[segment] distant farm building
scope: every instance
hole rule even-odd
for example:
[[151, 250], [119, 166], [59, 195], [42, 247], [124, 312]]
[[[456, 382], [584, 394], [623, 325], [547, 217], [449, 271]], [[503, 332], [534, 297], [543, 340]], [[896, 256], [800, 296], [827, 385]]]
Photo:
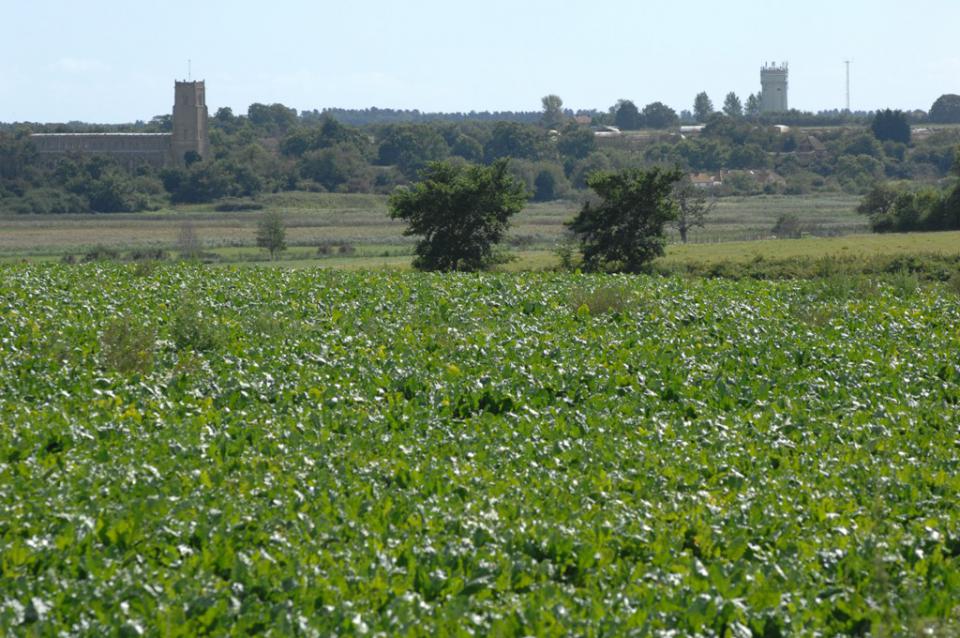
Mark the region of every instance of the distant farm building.
[[205, 85], [203, 81], [193, 82], [176, 82], [171, 133], [146, 134], [142, 133], [77, 133], [33, 134], [30, 138], [41, 158], [55, 159], [59, 156], [74, 154], [105, 155], [128, 165], [144, 163], [160, 167], [183, 165], [188, 155], [194, 154], [201, 158], [209, 156], [208, 123], [208, 113], [205, 101]]

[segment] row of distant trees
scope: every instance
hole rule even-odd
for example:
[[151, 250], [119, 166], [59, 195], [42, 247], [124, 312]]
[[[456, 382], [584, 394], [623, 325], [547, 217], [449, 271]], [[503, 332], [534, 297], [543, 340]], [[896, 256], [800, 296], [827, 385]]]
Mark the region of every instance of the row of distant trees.
[[[281, 104], [251, 104], [244, 117], [258, 130], [268, 129], [271, 134], [280, 135], [295, 128], [317, 124], [331, 118], [345, 125], [360, 127], [407, 124], [449, 123], [454, 124], [508, 122], [533, 125], [540, 124], [555, 128], [572, 119], [588, 119], [591, 125], [617, 125], [627, 130], [644, 127], [665, 128], [679, 124], [705, 123], [719, 114], [734, 118], [746, 118], [759, 123], [773, 123], [815, 126], [820, 125], [867, 123], [875, 114], [871, 111], [823, 110], [815, 113], [796, 110], [768, 115], [760, 114], [760, 94], [751, 94], [743, 101], [734, 91], [727, 94], [720, 109], [716, 109], [712, 100], [705, 91], [695, 96], [691, 110], [677, 111], [661, 102], [652, 102], [641, 110], [633, 100], [622, 99], [606, 110], [564, 108], [560, 96], [550, 95], [543, 98], [543, 109], [539, 111], [424, 112], [417, 110], [378, 108], [357, 109], [331, 108], [299, 111]], [[156, 116], [149, 121], [113, 125], [93, 124], [75, 121], [55, 124], [0, 122], [0, 131], [12, 132], [25, 129], [35, 132], [169, 132], [172, 127], [172, 116], [166, 114]], [[944, 94], [937, 99], [928, 111], [914, 110], [906, 113], [911, 123], [951, 124], [960, 122], [960, 95]], [[238, 116], [227, 106], [217, 110], [214, 118], [222, 122], [229, 122]]]
[[[502, 157], [511, 159], [509, 169], [533, 199], [543, 201], [574, 196], [587, 188], [591, 173], [629, 168], [676, 165], [689, 172], [734, 172], [724, 176], [720, 194], [795, 193], [822, 191], [867, 192], [875, 183], [893, 179], [934, 183], [948, 175], [960, 137], [960, 130], [942, 129], [916, 142], [910, 138], [910, 115], [891, 111], [874, 114], [859, 127], [818, 128], [815, 141], [802, 127], [785, 132], [764, 125], [764, 120], [736, 116], [735, 100], [727, 99], [730, 113], [712, 113], [699, 136], [685, 136], [670, 130], [679, 116], [660, 102], [639, 109], [627, 100], [605, 116], [616, 118], [632, 113], [642, 124], [668, 127], [655, 135], [600, 139], [584, 118], [576, 119], [558, 96], [549, 95], [531, 122], [468, 120], [350, 126], [328, 115], [300, 113], [283, 105], [252, 104], [244, 115], [222, 107], [210, 118], [212, 156], [192, 159], [188, 166], [158, 170], [145, 165], [129, 170], [103, 157], [73, 156], [55, 165], [40, 163], [27, 133], [54, 128], [22, 125], [0, 134], [0, 209], [34, 213], [140, 211], [175, 203], [201, 203], [289, 190], [386, 193], [416, 180], [431, 161], [490, 165]], [[161, 116], [148, 123], [152, 130], [168, 130], [170, 116]], [[703, 113], [713, 111], [708, 97], [703, 108]]]
[[[876, 113], [869, 111], [826, 110], [815, 113], [796, 110], [774, 114], [762, 114], [760, 108], [760, 94], [751, 94], [743, 101], [734, 91], [727, 94], [720, 109], [716, 109], [712, 100], [706, 92], [700, 92], [695, 96], [691, 110], [677, 111], [657, 100], [641, 108], [632, 100], [622, 99], [605, 111], [595, 109], [579, 110], [564, 109], [562, 99], [555, 94], [544, 97], [542, 111], [445, 113], [427, 113], [416, 110], [370, 109], [356, 110], [339, 108], [303, 112], [299, 116], [306, 120], [319, 120], [326, 116], [331, 116], [346, 124], [361, 126], [381, 124], [477, 121], [481, 122], [506, 121], [528, 124], [543, 124], [554, 129], [562, 125], [564, 121], [576, 117], [589, 118], [592, 125], [614, 125], [625, 130], [645, 128], [664, 129], [684, 124], [704, 124], [718, 114], [733, 118], [746, 118], [757, 122], [815, 126], [861, 123], [867, 123]], [[960, 124], [960, 95], [946, 94], [936, 100], [928, 112], [917, 110], [906, 112], [910, 123]]]

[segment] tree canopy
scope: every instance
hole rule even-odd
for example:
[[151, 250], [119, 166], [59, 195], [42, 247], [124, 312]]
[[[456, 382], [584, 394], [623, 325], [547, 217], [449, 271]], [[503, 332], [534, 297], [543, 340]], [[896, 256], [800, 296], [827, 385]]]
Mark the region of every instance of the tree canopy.
[[549, 129], [558, 129], [562, 124], [564, 119], [563, 106], [563, 101], [559, 96], [551, 94], [543, 97], [542, 100], [543, 113], [541, 123], [545, 127]]
[[508, 173], [508, 160], [502, 159], [493, 162], [490, 166], [460, 165], [444, 162], [430, 163], [422, 172], [422, 181], [393, 194], [389, 201], [391, 217], [408, 221], [405, 235], [422, 237], [416, 246], [413, 266], [420, 270], [455, 271], [475, 271], [485, 269], [497, 261], [494, 248], [502, 239], [509, 225], [510, 218], [522, 209], [528, 197], [524, 187]]
[[286, 235], [285, 226], [281, 214], [275, 211], [269, 211], [262, 216], [258, 224], [257, 234], [256, 238], [257, 246], [267, 249], [270, 255], [271, 260], [276, 258], [277, 253], [281, 252], [286, 249], [286, 245], [285, 241]]
[[643, 124], [643, 119], [637, 106], [631, 100], [620, 100], [615, 108], [615, 113], [614, 122], [617, 127], [623, 130], [635, 130], [641, 128]]
[[733, 118], [739, 118], [744, 116], [743, 106], [739, 97], [733, 92], [729, 92], [726, 97], [723, 108], [723, 113], [727, 116]]
[[694, 106], [694, 116], [697, 121], [701, 123], [706, 123], [714, 112], [714, 105], [706, 92], [701, 92], [695, 97]]
[[932, 106], [929, 113], [929, 118], [930, 122], [943, 124], [954, 123], [960, 123], [960, 95], [952, 94], [946, 94], [939, 97]]
[[660, 102], [654, 102], [644, 107], [643, 112], [643, 123], [650, 128], [661, 129], [671, 128], [679, 125], [679, 118], [676, 112], [671, 108]]
[[901, 110], [894, 111], [890, 109], [877, 112], [871, 124], [871, 129], [875, 137], [880, 141], [892, 141], [905, 144], [909, 144], [911, 140], [911, 129], [906, 116]]
[[668, 170], [657, 167], [650, 169], [627, 169], [617, 172], [600, 172], [589, 176], [587, 183], [601, 199], [599, 204], [586, 203], [576, 218], [566, 225], [579, 237], [585, 269], [593, 271], [641, 272], [651, 260], [663, 254], [665, 245], [664, 226], [677, 216], [677, 207], [671, 195], [675, 184], [684, 176], [679, 169]]

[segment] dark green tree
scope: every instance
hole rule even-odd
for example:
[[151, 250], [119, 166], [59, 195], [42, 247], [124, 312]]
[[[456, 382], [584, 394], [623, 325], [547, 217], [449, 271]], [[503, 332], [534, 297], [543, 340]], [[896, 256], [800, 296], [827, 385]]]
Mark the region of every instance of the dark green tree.
[[434, 125], [399, 125], [389, 127], [383, 136], [378, 153], [379, 163], [383, 165], [396, 165], [405, 176], [412, 179], [428, 162], [443, 160], [449, 153], [449, 148], [445, 140]]
[[500, 159], [488, 166], [458, 165], [447, 162], [430, 163], [422, 173], [422, 181], [394, 193], [389, 200], [391, 218], [404, 220], [409, 223], [404, 235], [421, 237], [416, 246], [413, 266], [420, 270], [443, 271], [475, 271], [485, 269], [496, 262], [495, 247], [502, 239], [508, 227], [510, 218], [522, 209], [528, 197], [524, 187], [511, 177], [508, 171], [508, 160]]
[[701, 92], [695, 97], [694, 108], [694, 116], [697, 122], [705, 123], [709, 120], [711, 115], [715, 112], [713, 104], [706, 92]]
[[673, 109], [660, 102], [654, 102], [644, 107], [642, 115], [642, 120], [647, 127], [658, 129], [676, 128], [679, 124], [679, 117]]
[[247, 117], [252, 125], [273, 135], [282, 135], [297, 125], [297, 110], [278, 103], [267, 105], [255, 103], [249, 106]]
[[352, 192], [363, 190], [362, 186], [369, 183], [371, 169], [365, 158], [353, 145], [344, 143], [329, 148], [325, 148], [305, 153], [298, 164], [300, 174], [303, 178], [314, 180], [329, 191], [345, 191]]
[[938, 98], [931, 107], [929, 114], [929, 118], [930, 122], [939, 124], [956, 123], [960, 123], [960, 95], [952, 94], [945, 94]]
[[615, 126], [622, 130], [635, 130], [643, 127], [643, 119], [639, 110], [633, 102], [629, 100], [620, 100], [615, 107], [615, 113], [614, 122]]
[[761, 104], [760, 97], [755, 94], [751, 94], [748, 98], [745, 107], [745, 115], [748, 117], [755, 117], [760, 115], [761, 111]]
[[539, 172], [536, 177], [534, 183], [535, 191], [533, 197], [534, 201], [544, 202], [556, 199], [556, 193], [557, 179], [552, 171], [544, 169]]
[[906, 116], [902, 111], [887, 109], [882, 111], [877, 112], [871, 124], [871, 129], [875, 137], [881, 142], [889, 140], [905, 144], [909, 144], [911, 140], [911, 129]]
[[744, 116], [743, 107], [740, 99], [733, 91], [727, 94], [724, 102], [723, 111], [726, 116], [733, 118], [740, 118]]
[[571, 125], [565, 128], [557, 142], [557, 150], [565, 157], [576, 159], [581, 159], [587, 156], [596, 149], [596, 137], [593, 131], [588, 128]]
[[512, 122], [497, 122], [493, 128], [491, 137], [484, 148], [484, 156], [487, 163], [491, 163], [500, 158], [510, 158], [536, 160], [540, 159], [547, 141], [547, 136], [545, 131], [539, 127]]
[[579, 239], [585, 268], [592, 271], [604, 271], [641, 272], [654, 258], [663, 255], [665, 243], [664, 226], [677, 217], [677, 206], [672, 196], [674, 186], [684, 175], [679, 169], [668, 170], [657, 167], [647, 170], [632, 168], [613, 173], [605, 172], [592, 174], [586, 182], [600, 198], [600, 203], [595, 206], [587, 202], [575, 219], [566, 224]]
[[563, 101], [559, 96], [551, 94], [543, 97], [542, 100], [543, 114], [541, 118], [541, 123], [545, 128], [552, 129], [558, 129], [564, 122]]
[[280, 213], [275, 211], [268, 211], [261, 218], [258, 224], [256, 240], [257, 246], [268, 250], [270, 255], [270, 259], [274, 260], [277, 254], [286, 249], [285, 236], [286, 238], [286, 231], [284, 222]]

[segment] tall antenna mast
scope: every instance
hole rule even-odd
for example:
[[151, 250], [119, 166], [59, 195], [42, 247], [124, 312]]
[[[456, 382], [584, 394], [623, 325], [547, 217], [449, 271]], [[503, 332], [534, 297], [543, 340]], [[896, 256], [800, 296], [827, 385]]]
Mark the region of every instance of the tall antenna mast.
[[188, 81], [192, 81], [192, 60], [188, 58]]
[[849, 112], [851, 111], [850, 89], [850, 70], [851, 60], [845, 60], [846, 72], [846, 111]]

